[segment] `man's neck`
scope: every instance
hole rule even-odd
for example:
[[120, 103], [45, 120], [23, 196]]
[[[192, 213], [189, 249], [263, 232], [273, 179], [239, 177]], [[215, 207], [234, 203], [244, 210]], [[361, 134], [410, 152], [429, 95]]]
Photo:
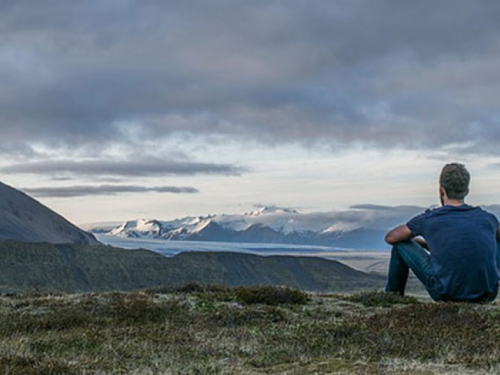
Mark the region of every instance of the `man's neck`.
[[444, 205], [446, 205], [458, 207], [463, 205], [464, 203], [465, 205], [464, 200], [446, 199], [444, 201]]

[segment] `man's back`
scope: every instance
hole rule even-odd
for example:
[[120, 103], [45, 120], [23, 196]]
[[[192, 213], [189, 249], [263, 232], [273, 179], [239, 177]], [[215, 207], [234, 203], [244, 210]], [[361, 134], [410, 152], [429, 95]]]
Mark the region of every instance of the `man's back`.
[[434, 289], [446, 299], [457, 300], [469, 300], [477, 298], [487, 292], [493, 292], [497, 287], [499, 279], [499, 274], [496, 256], [496, 237], [499, 224], [495, 216], [479, 208], [464, 204], [460, 206], [451, 206], [447, 205], [433, 210], [429, 210], [409, 221], [407, 225], [415, 236], [422, 235], [427, 241], [431, 254], [431, 263], [434, 276]]

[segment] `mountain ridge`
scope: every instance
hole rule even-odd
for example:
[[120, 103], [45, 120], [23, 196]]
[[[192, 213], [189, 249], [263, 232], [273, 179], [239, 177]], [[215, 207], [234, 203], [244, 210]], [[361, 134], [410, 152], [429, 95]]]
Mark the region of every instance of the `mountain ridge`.
[[98, 245], [99, 241], [90, 233], [85, 232], [58, 214], [31, 197], [19, 190], [0, 182], [0, 240], [12, 240], [30, 242], [71, 243], [76, 243], [94, 245]]

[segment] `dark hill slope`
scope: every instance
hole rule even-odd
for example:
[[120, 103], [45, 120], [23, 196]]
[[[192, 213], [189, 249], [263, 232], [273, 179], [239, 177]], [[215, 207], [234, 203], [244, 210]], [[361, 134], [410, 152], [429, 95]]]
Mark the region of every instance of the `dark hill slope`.
[[0, 293], [33, 291], [33, 289], [48, 290], [59, 289], [70, 292], [126, 291], [163, 286], [173, 286], [195, 281], [207, 284], [240, 285], [257, 285], [261, 284], [286, 285], [312, 291], [350, 291], [378, 287], [383, 285], [384, 277], [364, 274], [338, 262], [317, 258], [282, 256], [263, 257], [249, 254], [218, 252], [213, 253], [197, 252], [182, 253], [172, 258], [166, 258], [156, 253], [145, 250], [125, 250], [107, 246], [63, 245], [0, 241]]
[[334, 290], [339, 291], [354, 290], [364, 287], [382, 285], [384, 278], [377, 275], [371, 275], [353, 269], [339, 262], [315, 257], [277, 256], [270, 256], [266, 257], [250, 254], [219, 252], [186, 252], [169, 259], [175, 270], [179, 270], [179, 278], [185, 280], [195, 280], [206, 283], [216, 283], [230, 286], [260, 284], [284, 285], [312, 291], [319, 291]]
[[86, 232], [78, 228], [59, 215], [37, 201], [22, 192], [0, 182], [0, 240], [9, 240], [32, 242], [65, 243], [74, 243], [95, 245], [99, 243], [92, 234]]
[[77, 292], [125, 290], [146, 288], [166, 279], [162, 267], [165, 259], [160, 255], [144, 250], [130, 251], [104, 246], [95, 246], [60, 244], [33, 243], [2, 241], [0, 245], [0, 292], [24, 292], [36, 289], [45, 290], [52, 290], [59, 289], [70, 292]]

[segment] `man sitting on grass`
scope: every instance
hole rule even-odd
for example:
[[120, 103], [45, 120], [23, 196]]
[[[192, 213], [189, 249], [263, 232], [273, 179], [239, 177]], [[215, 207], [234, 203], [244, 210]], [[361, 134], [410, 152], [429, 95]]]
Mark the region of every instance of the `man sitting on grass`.
[[453, 301], [486, 302], [494, 300], [498, 292], [500, 255], [500, 231], [499, 222], [496, 217], [480, 208], [467, 205], [463, 201], [469, 190], [470, 174], [462, 164], [453, 163], [445, 165], [441, 172], [439, 184], [439, 193], [442, 206], [425, 212], [412, 218], [407, 224], [403, 224], [388, 232], [385, 238], [386, 242], [393, 245], [390, 262], [386, 291], [404, 295], [410, 268], [416, 276], [424, 285], [432, 299], [436, 301]]

